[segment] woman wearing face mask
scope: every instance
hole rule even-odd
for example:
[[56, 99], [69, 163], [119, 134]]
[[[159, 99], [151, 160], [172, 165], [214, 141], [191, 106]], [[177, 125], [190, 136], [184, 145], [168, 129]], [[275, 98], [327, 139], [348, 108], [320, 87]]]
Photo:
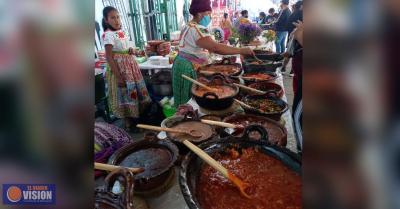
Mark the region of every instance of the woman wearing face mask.
[[179, 53], [174, 62], [172, 70], [173, 72], [173, 90], [175, 105], [176, 107], [189, 101], [191, 97], [191, 82], [186, 80], [182, 76], [183, 74], [192, 78], [197, 79], [196, 71], [200, 66], [208, 64], [208, 53], [214, 53], [224, 55], [233, 55], [237, 54], [246, 55], [252, 55], [253, 51], [249, 48], [237, 48], [218, 43], [213, 40], [209, 31], [208, 28], [211, 22], [211, 5], [210, 0], [192, 0], [189, 12], [193, 15], [193, 19], [182, 29], [179, 45]]

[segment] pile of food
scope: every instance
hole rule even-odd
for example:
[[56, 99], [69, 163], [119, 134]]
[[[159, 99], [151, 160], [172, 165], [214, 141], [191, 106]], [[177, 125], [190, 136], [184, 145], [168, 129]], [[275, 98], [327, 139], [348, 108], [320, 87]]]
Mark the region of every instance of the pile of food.
[[249, 199], [242, 196], [237, 188], [217, 171], [208, 165], [203, 165], [199, 175], [196, 187], [196, 195], [202, 209], [245, 209], [249, 208], [266, 209], [291, 208], [302, 208], [302, 203], [301, 188], [302, 184], [300, 175], [293, 171], [278, 160], [261, 152], [255, 148], [245, 148], [239, 152], [233, 149], [229, 150], [227, 154], [215, 154], [211, 156], [250, 186], [245, 191], [252, 197]]
[[248, 100], [247, 103], [250, 106], [263, 112], [268, 113], [274, 113], [281, 112], [283, 109], [283, 107], [275, 102], [275, 101], [270, 99], [260, 98], [261, 99], [256, 99]]

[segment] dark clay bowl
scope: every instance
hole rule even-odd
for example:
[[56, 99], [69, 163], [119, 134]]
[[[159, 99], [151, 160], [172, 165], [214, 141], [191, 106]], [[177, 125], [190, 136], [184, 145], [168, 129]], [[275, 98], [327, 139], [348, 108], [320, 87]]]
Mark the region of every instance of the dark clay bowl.
[[243, 63], [243, 68], [245, 73], [256, 71], [272, 72], [276, 72], [276, 70], [277, 68], [282, 66], [282, 63], [254, 63], [252, 62], [256, 60], [245, 60]]
[[[219, 73], [223, 74], [225, 76], [234, 76], [238, 75], [242, 72], [242, 68], [241, 65], [236, 63], [230, 64], [216, 63], [218, 64], [211, 64], [200, 67], [198, 71], [199, 73], [205, 76], [208, 76]], [[215, 68], [221, 67], [223, 67], [221, 66], [231, 70], [227, 70], [223, 72], [222, 72]]]
[[248, 108], [244, 106], [242, 106], [246, 113], [254, 114], [268, 117], [269, 118], [278, 121], [280, 121], [281, 117], [289, 108], [287, 103], [281, 99], [273, 96], [267, 95], [248, 95], [242, 99], [242, 102], [248, 104], [248, 102], [256, 100], [269, 100], [281, 107], [281, 110], [276, 112], [265, 112], [259, 109], [252, 107], [254, 108]]
[[166, 181], [174, 164], [178, 157], [178, 148], [173, 143], [166, 140], [158, 140], [153, 132], [151, 135], [147, 134], [143, 140], [126, 145], [115, 152], [110, 158], [108, 164], [119, 165], [127, 167], [141, 167], [145, 169], [145, 172], [135, 175], [135, 191], [141, 193], [153, 190]]
[[[249, 87], [267, 92], [268, 93], [272, 92], [278, 96], [276, 97], [282, 98], [284, 94], [284, 91], [282, 87], [278, 84], [272, 82], [266, 81], [262, 81], [260, 82], [256, 82], [249, 85]], [[256, 95], [255, 93], [251, 92], [249, 92], [249, 95]]]
[[[282, 61], [284, 58], [281, 54], [277, 53], [275, 53], [263, 50], [253, 50], [255, 54], [256, 57], [261, 60], [266, 61]], [[245, 56], [245, 58], [252, 58], [252, 56]]]
[[223, 110], [228, 108], [233, 104], [234, 100], [234, 98], [238, 95], [239, 91], [238, 87], [228, 82], [225, 77], [217, 75], [211, 79], [208, 84], [211, 85], [216, 83], [220, 86], [226, 86], [230, 87], [233, 91], [232, 95], [231, 95], [227, 97], [220, 98], [213, 92], [208, 92], [200, 96], [196, 94], [197, 88], [201, 88], [196, 85], [192, 85], [192, 89], [191, 90], [193, 97], [199, 106], [206, 109], [211, 110]]
[[[260, 71], [256, 70], [258, 71], [248, 72], [244, 73], [242, 76], [243, 79], [245, 84], [248, 85], [252, 84], [256, 82], [272, 82], [276, 80], [278, 76], [275, 72], [268, 72]], [[270, 76], [270, 78], [266, 79], [247, 78], [246, 77], [253, 75], [255, 74], [265, 74]]]
[[[264, 154], [273, 157], [281, 162], [295, 172], [301, 175], [301, 159], [298, 155], [285, 148], [269, 145], [266, 138], [267, 134], [265, 129], [260, 126], [249, 126], [246, 131], [246, 134], [241, 138], [232, 137], [232, 136], [216, 141], [211, 141], [201, 144], [199, 147], [209, 154], [220, 152], [222, 153], [229, 149], [233, 148], [238, 150], [244, 148], [255, 147], [260, 150]], [[196, 191], [197, 180], [204, 162], [192, 152], [187, 154], [182, 162], [179, 178], [179, 182], [181, 189], [181, 191], [187, 204], [190, 209], [201, 209], [200, 205], [197, 199], [195, 191]], [[252, 131], [258, 131], [264, 138], [260, 141], [256, 141], [249, 139], [248, 134]]]
[[[270, 119], [263, 116], [248, 114], [234, 114], [230, 116], [225, 118], [224, 118], [223, 122], [230, 123], [237, 125], [240, 125], [244, 127], [243, 129], [239, 128], [240, 129], [230, 129], [228, 128], [224, 129], [225, 133], [237, 137], [242, 137], [244, 133], [244, 128], [251, 125], [261, 125], [267, 130], [268, 134], [268, 143], [279, 146], [285, 147], [287, 143], [287, 131], [285, 127], [276, 121]], [[255, 131], [254, 136], [250, 135], [251, 138], [255, 139], [259, 139], [262, 137]]]

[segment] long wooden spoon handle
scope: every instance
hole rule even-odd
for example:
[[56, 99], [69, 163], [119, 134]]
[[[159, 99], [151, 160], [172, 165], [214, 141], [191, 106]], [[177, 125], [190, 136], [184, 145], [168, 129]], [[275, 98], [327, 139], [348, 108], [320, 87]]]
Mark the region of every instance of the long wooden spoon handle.
[[210, 120], [202, 119], [201, 122], [211, 125], [222, 126], [220, 127], [231, 128], [237, 128], [237, 126], [233, 124], [224, 122]]
[[148, 125], [142, 124], [138, 124], [137, 127], [140, 128], [149, 130], [160, 131], [170, 132], [181, 133], [186, 133], [185, 131], [176, 129], [161, 127]]
[[124, 168], [126, 168], [130, 170], [131, 172], [136, 173], [140, 173], [144, 171], [144, 169], [142, 168], [131, 168], [118, 166], [107, 164], [99, 163], [95, 162], [94, 165], [95, 169], [99, 170], [108, 171], [113, 171], [117, 169]]
[[196, 154], [208, 164], [215, 169], [225, 176], [227, 178], [229, 178], [228, 174], [228, 170], [221, 165], [220, 163], [215, 160], [202, 150], [195, 145], [188, 141], [189, 140], [184, 140], [183, 143], [192, 151]]
[[193, 83], [198, 85], [210, 91], [214, 91], [216, 90], [212, 88], [207, 86], [204, 84], [185, 75], [182, 75], [182, 77], [192, 82]]
[[246, 106], [245, 107], [250, 109], [254, 109], [254, 108], [247, 104], [236, 99], [233, 100], [242, 106]]
[[243, 85], [235, 83], [232, 83], [235, 85], [239, 87], [247, 90], [252, 91], [259, 94], [265, 94], [266, 92], [253, 88]]

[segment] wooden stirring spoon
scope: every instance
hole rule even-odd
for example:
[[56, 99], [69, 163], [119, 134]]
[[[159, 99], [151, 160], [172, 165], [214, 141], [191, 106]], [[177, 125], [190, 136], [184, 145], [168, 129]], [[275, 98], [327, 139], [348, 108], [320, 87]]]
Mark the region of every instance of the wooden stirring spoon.
[[[208, 164], [212, 167], [218, 171], [225, 177], [231, 181], [232, 181], [234, 185], [238, 188], [243, 196], [250, 199], [251, 198], [245, 191], [249, 186], [248, 184], [244, 182], [239, 178], [230, 172], [218, 162], [215, 160], [205, 152], [189, 141], [185, 139], [182, 143], [185, 145]], [[150, 126], [140, 126], [138, 125], [137, 127], [146, 129], [148, 128], [152, 130], [156, 129], [153, 127], [160, 128], [162, 127]], [[157, 129], [160, 130], [162, 129]]]
[[167, 128], [155, 126], [148, 125], [142, 124], [138, 124], [137, 127], [140, 128], [157, 131], [162, 131], [176, 133], [180, 133], [189, 135], [193, 137], [198, 138], [202, 137], [203, 135], [202, 133], [198, 131], [193, 129], [191, 130], [184, 130], [171, 128]]
[[124, 168], [125, 168], [129, 169], [132, 173], [136, 174], [140, 173], [144, 171], [144, 168], [135, 168], [123, 167], [114, 165], [99, 163], [95, 162], [94, 164], [94, 168], [98, 170], [109, 171], [113, 171], [117, 169]]
[[235, 99], [233, 100], [242, 106], [245, 107], [249, 109], [255, 109], [255, 108], [239, 100]]
[[267, 92], [263, 91], [253, 88], [243, 85], [235, 83], [232, 83], [235, 85], [241, 88], [254, 92], [258, 94], [267, 94], [265, 93]]
[[216, 92], [220, 91], [220, 89], [212, 88], [200, 82], [189, 77], [185, 75], [182, 75], [182, 77], [203, 88], [207, 89], [209, 91]]
[[229, 171], [218, 162], [210, 156], [205, 152], [189, 141], [184, 139], [183, 144], [184, 144], [192, 151], [212, 167], [218, 171], [225, 177], [228, 179], [239, 189], [241, 194], [245, 197], [251, 199], [251, 197], [247, 194], [245, 190], [250, 186], [246, 183]]
[[211, 125], [222, 126], [220, 127], [231, 128], [243, 128], [243, 126], [239, 125], [237, 125], [230, 123], [223, 122], [210, 120], [202, 119], [201, 118], [201, 122]]
[[211, 125], [213, 125], [222, 127], [227, 128], [229, 129], [228, 133], [232, 134], [239, 133], [244, 130], [245, 127], [242, 125], [238, 125], [230, 123], [223, 122], [210, 120], [202, 119], [201, 122], [204, 123]]

